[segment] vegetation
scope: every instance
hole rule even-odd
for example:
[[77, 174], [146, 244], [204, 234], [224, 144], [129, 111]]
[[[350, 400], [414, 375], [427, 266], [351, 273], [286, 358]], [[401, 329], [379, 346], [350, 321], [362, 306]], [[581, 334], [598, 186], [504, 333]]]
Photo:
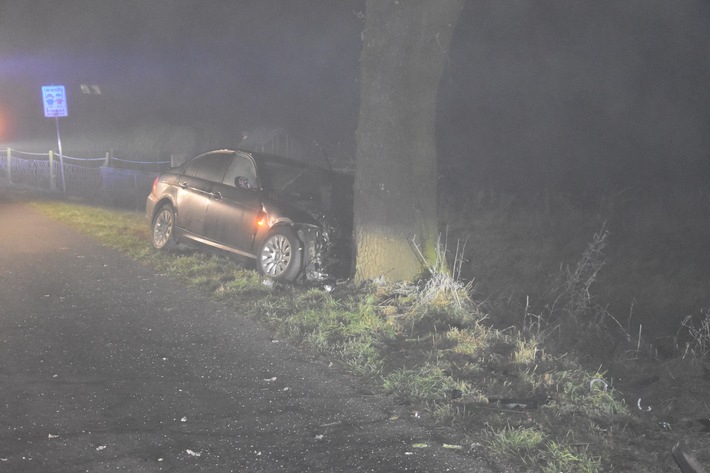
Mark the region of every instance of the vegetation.
[[[547, 223], [563, 221], [550, 210], [517, 213], [510, 200], [498, 199], [499, 205], [481, 204], [466, 228], [452, 224], [448, 239], [468, 236], [468, 242], [447, 247], [447, 238], [440, 238], [435, 259], [415, 283], [391, 283], [381, 278], [367, 283], [340, 283], [330, 291], [321, 288], [264, 284], [254, 271], [223, 255], [186, 249], [164, 254], [150, 249], [146, 219], [139, 214], [54, 202], [35, 202], [36, 208], [75, 227], [226, 304], [246, 307], [249, 315], [267, 325], [278, 335], [356, 373], [374, 389], [386, 392], [410, 407], [411, 413], [455, 430], [462, 451], [482, 449], [519, 470], [550, 472], [568, 471], [591, 472], [620, 470], [656, 472], [673, 470], [670, 448], [683, 439], [704, 463], [708, 463], [707, 434], [700, 433], [691, 420], [709, 417], [706, 395], [710, 382], [707, 375], [710, 339], [708, 310], [700, 320], [689, 318], [676, 324], [670, 356], [662, 358], [657, 345], [631, 326], [630, 320], [620, 323], [598, 295], [608, 282], [611, 255], [620, 256], [609, 246], [617, 226], [613, 214], [589, 216], [576, 209], [563, 211], [573, 231], [549, 240]], [[517, 268], [519, 275], [550, 274], [521, 282], [522, 293], [503, 289]], [[629, 288], [629, 281], [619, 278], [615, 282]], [[571, 246], [560, 251], [560, 240]], [[497, 245], [509, 245], [501, 252]]]

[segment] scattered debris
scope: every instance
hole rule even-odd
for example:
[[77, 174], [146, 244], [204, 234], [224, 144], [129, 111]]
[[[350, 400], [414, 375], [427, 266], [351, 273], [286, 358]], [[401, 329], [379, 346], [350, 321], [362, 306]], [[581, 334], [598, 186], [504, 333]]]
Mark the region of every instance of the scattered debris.
[[277, 378], [275, 377], [271, 377], [273, 378], [265, 379], [263, 380], [266, 382], [272, 382], [276, 381]]
[[412, 448], [427, 448], [430, 446], [426, 443], [414, 443], [416, 444], [412, 444]]
[[181, 422], [187, 422], [187, 418], [188, 417], [184, 416], [181, 418]]
[[55, 435], [50, 433], [49, 435], [48, 433], [48, 439], [53, 439], [61, 437], [59, 435]]
[[602, 384], [603, 386], [603, 390], [605, 393], [608, 389], [608, 383], [603, 379], [599, 378], [595, 378], [595, 379], [590, 380], [589, 387], [590, 392], [593, 391], [593, 388], [595, 384]]
[[96, 447], [96, 451], [102, 451], [107, 448], [105, 445], [101, 445], [101, 446]]
[[462, 450], [463, 447], [459, 445], [446, 444], [446, 443], [442, 445], [442, 448], [456, 450]]
[[264, 278], [262, 282], [263, 285], [269, 288], [273, 288], [274, 286], [274, 282], [272, 279]]
[[639, 398], [637, 402], [637, 408], [642, 411], [647, 412], [653, 411], [651, 406], [646, 407], [642, 407], [641, 404], [641, 398]]
[[315, 436], [315, 440], [322, 440], [324, 437], [324, 435], [322, 434], [318, 434]]
[[196, 452], [189, 449], [187, 449], [186, 452], [189, 455], [195, 457], [199, 457], [201, 456], [201, 452]]
[[542, 405], [546, 404], [551, 400], [548, 398], [536, 397], [520, 399], [511, 399], [490, 397], [492, 398], [487, 398], [488, 404], [494, 404], [503, 409], [514, 411], [529, 410], [536, 409]]
[[324, 428], [322, 427], [329, 427], [338, 425], [342, 424], [342, 421], [337, 421], [333, 422], [324, 424], [322, 424], [318, 427]]

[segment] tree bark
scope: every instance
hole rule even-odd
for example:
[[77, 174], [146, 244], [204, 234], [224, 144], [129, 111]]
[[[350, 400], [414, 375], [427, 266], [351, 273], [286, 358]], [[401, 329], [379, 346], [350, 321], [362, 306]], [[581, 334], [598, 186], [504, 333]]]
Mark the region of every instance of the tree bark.
[[421, 264], [412, 246], [413, 241], [428, 259], [434, 255], [438, 234], [437, 201], [436, 111], [438, 84], [446, 61], [453, 32], [465, 0], [368, 0], [366, 4], [366, 25], [361, 61], [361, 102], [357, 137], [354, 215], [356, 251], [356, 279], [365, 281], [382, 275], [391, 281], [412, 280], [421, 270]]

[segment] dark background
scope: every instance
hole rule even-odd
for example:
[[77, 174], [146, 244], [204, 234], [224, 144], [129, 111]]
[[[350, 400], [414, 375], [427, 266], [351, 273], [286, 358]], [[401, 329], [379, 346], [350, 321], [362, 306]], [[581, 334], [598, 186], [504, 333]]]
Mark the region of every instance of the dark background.
[[[344, 167], [353, 167], [359, 98], [359, 62], [366, 6], [361, 0], [219, 1], [169, 0], [88, 1], [2, 0], [0, 14], [0, 144], [34, 151], [57, 145], [53, 120], [42, 117], [41, 85], [66, 85], [70, 117], [60, 120], [66, 154], [80, 155], [114, 149], [128, 157], [151, 160], [161, 153], [191, 153], [239, 144], [243, 132], [261, 127], [281, 127], [307, 148], [322, 149]], [[709, 173], [710, 77], [710, 4], [702, 1], [519, 1], [470, 0], [461, 15], [440, 89], [439, 140], [441, 177], [447, 189], [465, 193], [474, 187], [530, 195], [543, 191], [596, 194], [643, 186], [667, 191], [705, 185]], [[82, 94], [80, 84], [98, 85], [102, 94]]]

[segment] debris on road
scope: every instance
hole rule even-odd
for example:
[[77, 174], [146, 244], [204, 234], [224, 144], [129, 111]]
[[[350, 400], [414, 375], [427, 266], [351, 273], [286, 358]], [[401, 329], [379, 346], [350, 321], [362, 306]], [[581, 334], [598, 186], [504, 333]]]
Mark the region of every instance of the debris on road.
[[442, 448], [446, 449], [457, 450], [462, 450], [463, 447], [459, 445], [445, 444], [444, 445], [443, 443]]
[[649, 412], [653, 409], [652, 408], [651, 406], [643, 407], [641, 405], [641, 398], [639, 398], [637, 402], [637, 406], [640, 411]]

